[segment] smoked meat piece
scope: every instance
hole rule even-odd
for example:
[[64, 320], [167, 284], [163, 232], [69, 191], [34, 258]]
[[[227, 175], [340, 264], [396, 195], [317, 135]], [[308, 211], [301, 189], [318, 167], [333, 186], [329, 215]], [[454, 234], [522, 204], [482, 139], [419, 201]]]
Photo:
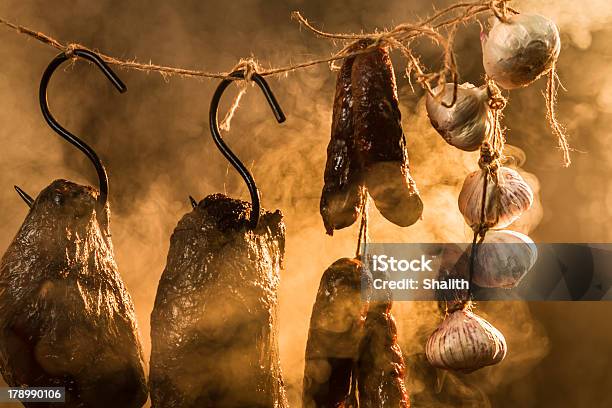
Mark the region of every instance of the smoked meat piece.
[[363, 265], [357, 259], [342, 258], [333, 263], [323, 274], [312, 312], [305, 358], [305, 369], [303, 387], [303, 408], [348, 408], [351, 404], [351, 394], [355, 395], [355, 389], [351, 390], [351, 384], [354, 380], [361, 338], [363, 334], [363, 321], [368, 303], [361, 300], [361, 277]]
[[[66, 387], [66, 403], [24, 403], [26, 407], [135, 407], [141, 407], [147, 399], [147, 393], [143, 357], [133, 304], [118, 272], [108, 230], [100, 225], [96, 216], [97, 190], [62, 180], [56, 180], [39, 194], [19, 231], [4, 255], [0, 264], [0, 369], [5, 380], [11, 387]], [[107, 220], [109, 215], [107, 206], [102, 218]]]
[[[320, 202], [320, 211], [327, 234], [333, 235], [333, 231], [350, 226], [357, 220], [365, 198], [365, 193], [362, 169], [355, 151], [354, 140], [353, 115], [352, 109], [353, 103], [351, 80], [352, 65], [355, 57], [349, 57], [344, 60], [337, 77], [332, 119], [331, 139], [327, 148], [327, 159], [324, 176], [324, 185]], [[351, 51], [355, 51], [365, 46], [365, 43], [358, 43]]]
[[365, 334], [360, 347], [359, 368], [359, 376], [358, 380], [360, 408], [406, 408], [410, 407], [408, 395], [404, 384], [405, 366], [401, 350], [397, 342], [397, 330], [394, 318], [390, 312], [392, 302], [371, 302], [368, 311], [365, 324]]
[[383, 216], [394, 224], [404, 227], [412, 225], [421, 217], [423, 205], [414, 181], [410, 175], [406, 143], [402, 128], [394, 72], [387, 50], [379, 47], [370, 52], [356, 56], [352, 66], [353, 123], [357, 153], [364, 169], [366, 187], [376, 206]]
[[150, 380], [152, 406], [157, 408], [236, 407], [283, 408], [287, 406], [279, 358], [277, 332], [277, 293], [284, 250], [285, 228], [281, 212], [262, 212], [258, 227], [254, 231], [247, 229], [251, 205], [217, 193], [207, 197], [180, 220], [171, 237], [167, 263], [160, 280], [151, 319], [152, 350]]

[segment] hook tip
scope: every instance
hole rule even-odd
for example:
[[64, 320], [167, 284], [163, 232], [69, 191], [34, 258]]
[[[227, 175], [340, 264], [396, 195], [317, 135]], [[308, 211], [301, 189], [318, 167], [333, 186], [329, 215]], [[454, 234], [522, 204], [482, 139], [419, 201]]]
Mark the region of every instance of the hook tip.
[[14, 185], [13, 187], [22, 200], [31, 208], [34, 202], [34, 199], [18, 186]]
[[126, 85], [119, 77], [115, 75], [116, 83], [117, 81], [116, 86], [119, 92], [123, 94], [124, 93], [128, 90]]
[[118, 91], [122, 94], [126, 92], [127, 92], [127, 87], [123, 81], [113, 72], [109, 70], [110, 75], [108, 77]]

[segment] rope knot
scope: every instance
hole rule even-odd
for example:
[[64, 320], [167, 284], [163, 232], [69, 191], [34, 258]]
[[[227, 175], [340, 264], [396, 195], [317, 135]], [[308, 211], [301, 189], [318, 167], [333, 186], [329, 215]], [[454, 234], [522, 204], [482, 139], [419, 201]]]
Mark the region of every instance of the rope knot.
[[510, 0], [493, 0], [488, 4], [494, 14], [498, 19], [504, 23], [509, 23], [507, 3]]
[[502, 94], [501, 90], [497, 85], [492, 79], [488, 79], [487, 84], [487, 91], [489, 98], [488, 102], [489, 106], [492, 110], [503, 110], [507, 104], [507, 100]]
[[389, 32], [383, 32], [372, 36], [372, 42], [368, 48], [376, 49], [377, 48], [381, 48], [394, 47], [398, 42]]
[[503, 97], [495, 98], [496, 97], [489, 99], [489, 107], [493, 110], [503, 110], [507, 104], [507, 100]]
[[259, 64], [252, 58], [248, 58], [246, 59], [242, 59], [233, 67], [231, 72], [241, 71], [243, 72], [244, 80], [249, 83], [252, 79], [252, 76], [257, 73], [261, 70]]
[[484, 240], [485, 236], [488, 231], [489, 227], [486, 224], [482, 223], [478, 225], [478, 228], [476, 232], [480, 239], [479, 243], [480, 243]]
[[242, 71], [244, 79], [244, 81], [237, 84], [239, 87], [239, 91], [226, 114], [219, 127], [222, 130], [229, 131], [231, 127], [231, 122], [235, 113], [238, 108], [242, 98], [246, 92], [247, 88], [246, 84], [251, 82], [253, 75], [259, 72], [260, 68], [256, 61], [252, 57], [247, 59], [242, 59], [232, 68], [232, 72]]
[[493, 178], [496, 178], [496, 173], [499, 166], [499, 153], [493, 149], [487, 141], [481, 147], [480, 154], [480, 158], [478, 162], [480, 168], [489, 172]]
[[79, 49], [79, 45], [74, 43], [70, 43], [65, 46], [63, 51], [67, 58], [73, 58], [74, 56], [74, 52], [78, 47]]

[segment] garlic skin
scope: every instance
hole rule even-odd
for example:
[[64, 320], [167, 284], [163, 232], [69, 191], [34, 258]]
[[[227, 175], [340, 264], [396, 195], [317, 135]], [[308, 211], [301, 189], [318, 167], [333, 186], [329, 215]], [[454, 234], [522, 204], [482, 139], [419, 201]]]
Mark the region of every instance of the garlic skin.
[[440, 101], [428, 94], [426, 101], [426, 109], [432, 125], [448, 144], [465, 151], [475, 151], [480, 147], [487, 134], [492, 130], [493, 118], [487, 102], [488, 96], [486, 87], [478, 88], [469, 83], [458, 85], [456, 100], [452, 107], [448, 108], [444, 106], [442, 102], [448, 105], [453, 101], [454, 83], [448, 83], [435, 89], [436, 94], [442, 93]]
[[[522, 213], [529, 209], [533, 202], [533, 192], [530, 187], [518, 172], [508, 167], [500, 167], [497, 171], [497, 185], [490, 176], [487, 182], [487, 189], [485, 201], [484, 224], [486, 228], [504, 228], [520, 217]], [[465, 180], [458, 198], [458, 206], [466, 222], [472, 229], [477, 230], [481, 222], [482, 200], [485, 173], [484, 169], [469, 173]]]
[[519, 14], [509, 17], [508, 24], [497, 20], [493, 27], [487, 35], [481, 35], [483, 52], [483, 64], [487, 75], [505, 89], [513, 89], [529, 85], [551, 69], [559, 54], [561, 45], [558, 28], [552, 21], [540, 15], [530, 14]]
[[480, 287], [493, 288], [511, 288], [516, 287], [537, 261], [537, 248], [534, 242], [527, 236], [515, 231], [504, 230], [500, 231], [488, 231], [482, 243], [478, 244], [474, 261], [472, 281]]
[[427, 359], [432, 366], [443, 369], [459, 371], [465, 373], [469, 373], [486, 366], [497, 364], [503, 360], [507, 352], [507, 347], [504, 335], [487, 321], [468, 310], [464, 309], [456, 311], [447, 316], [444, 320], [428, 339], [425, 350]]

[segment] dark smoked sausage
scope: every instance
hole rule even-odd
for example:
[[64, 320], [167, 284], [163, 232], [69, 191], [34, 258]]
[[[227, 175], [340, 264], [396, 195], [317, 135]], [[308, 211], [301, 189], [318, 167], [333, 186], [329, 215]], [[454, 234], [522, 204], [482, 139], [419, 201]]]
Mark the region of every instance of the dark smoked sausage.
[[397, 331], [394, 318], [390, 313], [392, 301], [371, 301], [372, 277], [364, 273], [364, 267], [360, 260], [343, 258], [333, 263], [323, 274], [312, 311], [306, 352], [302, 402], [304, 408], [409, 408], [409, 399], [404, 385], [405, 365], [397, 340]]
[[359, 346], [363, 332], [363, 321], [367, 304], [361, 302], [361, 277], [362, 263], [355, 259], [342, 258], [333, 263], [323, 274], [312, 311], [305, 360], [305, 368], [303, 388], [303, 408], [348, 408], [356, 390], [351, 388], [355, 380]]
[[401, 350], [397, 342], [397, 330], [395, 321], [390, 311], [392, 302], [370, 302], [365, 325], [365, 334], [360, 347], [359, 368], [359, 374], [358, 383], [360, 408], [406, 408], [410, 406], [408, 395], [404, 384], [405, 366]]
[[376, 206], [384, 217], [395, 224], [404, 227], [412, 225], [421, 217], [423, 206], [415, 183], [410, 174], [405, 137], [402, 129], [394, 71], [387, 50], [379, 47], [370, 52], [357, 55], [352, 65], [353, 122], [356, 148], [364, 169], [366, 187]]
[[[353, 224], [357, 219], [365, 197], [363, 174], [359, 160], [355, 153], [353, 118], [353, 100], [351, 80], [354, 57], [350, 57], [345, 59], [338, 74], [333, 108], [331, 138], [327, 150], [327, 159], [324, 176], [324, 184], [320, 204], [320, 210], [326, 231], [329, 235], [333, 235], [333, 231], [347, 227]], [[354, 48], [355, 50], [366, 44], [361, 44]]]
[[[332, 120], [332, 135], [327, 151], [327, 159], [320, 208], [327, 234], [332, 235], [334, 230], [352, 225], [358, 217], [364, 201], [366, 188], [382, 215], [395, 224], [404, 227], [412, 225], [421, 217], [423, 206], [415, 183], [410, 174], [406, 142], [402, 127], [393, 67], [386, 48], [377, 47], [370, 51], [348, 57], [344, 61], [337, 78]], [[364, 50], [371, 42], [363, 40], [350, 47], [349, 52]]]
[[[56, 180], [39, 194], [21, 228], [5, 253], [0, 264], [0, 370], [5, 380], [10, 386], [49, 387], [66, 387], [66, 403], [62, 407], [107, 407], [132, 408], [141, 407], [147, 399], [147, 393], [142, 350], [132, 301], [117, 270], [107, 225], [101, 226], [96, 215], [97, 190], [63, 180]], [[25, 403], [27, 407], [56, 407], [57, 403]], [[109, 215], [107, 206], [101, 218], [105, 225]]]

